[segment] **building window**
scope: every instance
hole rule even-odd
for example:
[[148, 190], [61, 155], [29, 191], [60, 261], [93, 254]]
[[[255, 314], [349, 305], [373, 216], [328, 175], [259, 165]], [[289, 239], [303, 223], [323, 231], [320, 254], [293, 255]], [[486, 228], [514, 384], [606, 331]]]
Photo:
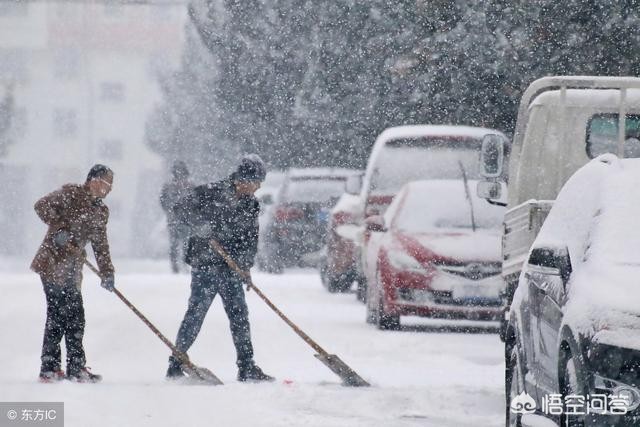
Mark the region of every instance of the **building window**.
[[59, 137], [71, 137], [76, 135], [77, 131], [77, 115], [75, 109], [63, 108], [56, 108], [53, 112], [53, 134]]
[[105, 140], [101, 142], [99, 150], [100, 150], [99, 155], [102, 158], [106, 160], [121, 160], [123, 157], [123, 144], [121, 140], [113, 139]]
[[24, 1], [0, 1], [0, 16], [10, 16], [15, 17], [22, 16], [26, 16], [28, 12], [28, 2]]
[[26, 135], [27, 125], [27, 109], [23, 107], [19, 107], [15, 109], [13, 114], [11, 118], [11, 135], [17, 138], [21, 138]]
[[171, 13], [172, 9], [162, 4], [158, 4], [154, 5], [152, 4], [150, 9], [151, 11], [151, 17], [153, 21], [167, 21], [171, 19], [172, 15]]
[[119, 1], [110, 0], [112, 1], [106, 1], [103, 6], [103, 8], [105, 16], [113, 18], [117, 17], [121, 17], [123, 14], [123, 8]]
[[158, 78], [158, 76], [163, 76], [169, 73], [169, 71], [171, 68], [171, 63], [169, 57], [163, 52], [159, 51], [155, 51], [149, 55], [148, 60], [148, 69], [149, 75], [153, 78]]
[[27, 80], [28, 76], [27, 61], [26, 50], [10, 49], [0, 49], [0, 81], [18, 82], [23, 83]]
[[54, 54], [54, 75], [60, 79], [71, 79], [77, 76], [80, 63], [80, 56], [78, 51], [74, 49], [61, 49]]
[[116, 82], [103, 82], [100, 86], [100, 99], [104, 102], [111, 102], [118, 103], [124, 101], [124, 87], [122, 83]]

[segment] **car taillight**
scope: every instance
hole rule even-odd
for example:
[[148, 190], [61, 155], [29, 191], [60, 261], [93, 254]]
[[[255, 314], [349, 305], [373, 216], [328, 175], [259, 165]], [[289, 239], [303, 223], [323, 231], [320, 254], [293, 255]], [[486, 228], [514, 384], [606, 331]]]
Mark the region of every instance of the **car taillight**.
[[281, 206], [276, 209], [275, 216], [275, 220], [279, 222], [286, 222], [286, 221], [298, 219], [303, 217], [303, 212], [301, 209], [283, 206]]
[[332, 219], [332, 221], [335, 226], [340, 225], [351, 223], [353, 222], [353, 217], [350, 213], [344, 212], [340, 211], [342, 212], [337, 212], [333, 214]]

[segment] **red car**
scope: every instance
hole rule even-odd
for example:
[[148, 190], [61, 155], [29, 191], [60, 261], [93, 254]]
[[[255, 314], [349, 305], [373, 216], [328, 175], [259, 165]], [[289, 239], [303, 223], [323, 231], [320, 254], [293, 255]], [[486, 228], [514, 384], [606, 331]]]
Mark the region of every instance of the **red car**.
[[453, 180], [435, 180], [415, 181], [404, 185], [383, 216], [371, 216], [366, 221], [369, 241], [364, 255], [367, 259], [367, 321], [376, 324], [381, 329], [397, 329], [400, 325], [400, 316], [407, 315], [456, 319], [493, 320], [500, 318], [502, 306], [500, 295], [505, 283], [501, 280], [501, 226], [505, 208], [489, 204], [475, 195], [477, 181]]
[[[483, 139], [486, 135], [498, 135], [506, 140], [505, 136], [497, 130], [465, 126], [425, 125], [413, 125], [388, 128], [378, 136], [369, 158], [363, 181], [358, 222], [363, 228], [366, 218], [375, 215], [384, 215], [386, 209], [402, 186], [409, 182], [417, 180], [450, 179], [460, 179], [462, 169], [469, 180], [480, 178], [479, 158]], [[368, 295], [366, 289], [368, 276], [365, 272], [375, 267], [369, 266], [365, 254], [369, 252], [369, 233], [365, 232], [361, 241], [361, 258], [356, 268], [363, 275], [363, 280], [358, 280], [359, 295]]]

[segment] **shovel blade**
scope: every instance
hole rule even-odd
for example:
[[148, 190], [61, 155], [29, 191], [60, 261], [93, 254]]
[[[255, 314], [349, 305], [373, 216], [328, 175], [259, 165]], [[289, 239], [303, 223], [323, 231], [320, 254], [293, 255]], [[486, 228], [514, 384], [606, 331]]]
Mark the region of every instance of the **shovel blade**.
[[205, 384], [212, 385], [223, 385], [222, 381], [212, 372], [208, 369], [203, 367], [199, 367], [194, 365], [188, 365], [184, 364], [183, 367], [184, 372], [187, 374], [189, 378]]
[[344, 386], [359, 387], [367, 387], [371, 385], [363, 379], [336, 355], [328, 354], [315, 354], [315, 357], [341, 378]]

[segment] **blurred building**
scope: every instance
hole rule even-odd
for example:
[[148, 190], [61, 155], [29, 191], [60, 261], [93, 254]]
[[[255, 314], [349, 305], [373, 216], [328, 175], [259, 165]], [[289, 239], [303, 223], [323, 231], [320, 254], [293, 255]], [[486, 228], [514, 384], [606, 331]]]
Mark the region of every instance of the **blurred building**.
[[115, 171], [114, 190], [105, 201], [111, 210], [109, 233], [114, 256], [153, 256], [159, 254], [157, 233], [162, 220], [158, 200], [159, 189], [164, 178], [161, 158], [144, 145], [144, 134], [147, 117], [160, 99], [159, 76], [178, 66], [184, 37], [183, 28], [187, 18], [186, 7], [181, 3], [125, 4], [118, 2], [33, 2], [0, 0], [0, 87], [11, 87], [13, 92], [13, 114], [8, 137], [10, 142], [0, 156], [0, 254], [28, 254], [34, 252], [43, 235], [44, 228], [33, 211], [33, 203], [41, 196], [67, 182], [83, 182], [89, 168], [96, 163], [108, 164]]

